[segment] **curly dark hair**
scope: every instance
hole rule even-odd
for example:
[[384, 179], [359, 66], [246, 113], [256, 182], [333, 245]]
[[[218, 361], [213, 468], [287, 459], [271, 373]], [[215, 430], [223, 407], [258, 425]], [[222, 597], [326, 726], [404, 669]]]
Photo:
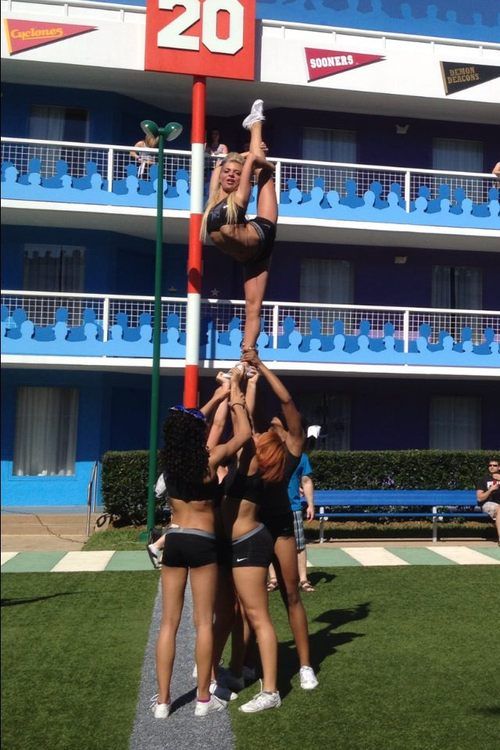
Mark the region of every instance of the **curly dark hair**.
[[188, 485], [201, 483], [208, 474], [208, 467], [209, 453], [206, 445], [207, 437], [207, 423], [187, 413], [171, 411], [165, 421], [163, 427], [164, 446], [160, 453], [160, 458], [162, 469], [168, 477], [175, 481], [180, 481]]

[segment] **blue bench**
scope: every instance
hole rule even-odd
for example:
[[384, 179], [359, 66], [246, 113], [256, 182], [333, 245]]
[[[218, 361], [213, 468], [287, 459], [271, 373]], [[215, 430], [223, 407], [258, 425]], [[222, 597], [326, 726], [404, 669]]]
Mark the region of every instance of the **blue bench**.
[[[379, 518], [423, 518], [432, 520], [432, 542], [438, 542], [438, 522], [446, 518], [464, 518], [487, 519], [491, 518], [477, 505], [474, 490], [314, 490], [315, 517], [319, 522], [319, 542], [325, 542], [324, 527], [325, 521], [341, 518], [356, 518], [360, 519]], [[357, 511], [358, 507], [377, 509]], [[420, 509], [412, 512], [411, 507]]]

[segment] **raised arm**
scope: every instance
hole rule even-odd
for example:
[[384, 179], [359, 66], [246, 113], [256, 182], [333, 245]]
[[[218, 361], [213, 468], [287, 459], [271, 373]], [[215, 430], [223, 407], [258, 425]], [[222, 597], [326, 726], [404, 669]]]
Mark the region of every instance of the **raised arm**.
[[301, 455], [304, 439], [304, 434], [302, 423], [301, 415], [294, 402], [291, 395], [278, 376], [264, 365], [254, 351], [248, 353], [249, 356], [244, 358], [253, 366], [256, 367], [263, 378], [267, 381], [273, 392], [280, 401], [283, 414], [286, 420], [288, 428], [286, 443], [290, 452], [295, 455]]
[[[227, 421], [227, 417], [229, 410], [228, 398], [223, 399], [217, 407], [212, 423], [207, 441], [207, 448], [210, 450], [219, 444]], [[229, 395], [229, 383], [227, 383], [227, 390]]]
[[251, 429], [246, 408], [244, 395], [241, 389], [240, 383], [242, 375], [242, 368], [234, 368], [231, 371], [231, 377], [229, 401], [228, 405], [230, 411], [233, 427], [233, 436], [225, 443], [220, 444], [214, 447], [210, 453], [210, 462], [214, 465], [220, 464], [223, 460], [232, 456], [251, 438]]
[[257, 384], [260, 376], [258, 371], [256, 368], [252, 368], [251, 375], [247, 369], [246, 405], [253, 433], [255, 430], [254, 422], [257, 388]]

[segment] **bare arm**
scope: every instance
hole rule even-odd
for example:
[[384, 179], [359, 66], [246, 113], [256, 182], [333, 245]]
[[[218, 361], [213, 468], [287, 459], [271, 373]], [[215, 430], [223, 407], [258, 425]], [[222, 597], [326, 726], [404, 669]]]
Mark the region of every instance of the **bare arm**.
[[304, 497], [307, 503], [306, 517], [308, 521], [314, 520], [314, 485], [312, 479], [306, 475], [302, 475], [301, 486], [303, 491]]
[[[130, 156], [135, 159], [139, 159], [139, 155], [136, 151], [132, 150], [131, 152], [130, 150]], [[145, 143], [144, 141], [140, 141], [135, 144], [134, 148], [137, 147], [145, 147]]]
[[[220, 441], [226, 424], [229, 407], [227, 397], [217, 405], [217, 407], [210, 430], [207, 442], [207, 446], [209, 450], [215, 447]], [[229, 383], [227, 383], [227, 390], [229, 395]]]
[[252, 427], [252, 431], [254, 431], [254, 418], [256, 401], [257, 385], [259, 379], [259, 375], [258, 371], [254, 367], [254, 374], [247, 376], [246, 401], [247, 413], [248, 411], [250, 422]]
[[214, 466], [220, 464], [223, 460], [232, 456], [247, 442], [251, 436], [251, 430], [245, 403], [244, 396], [241, 390], [240, 383], [242, 372], [240, 368], [234, 368], [231, 372], [231, 380], [229, 406], [233, 427], [233, 437], [225, 443], [215, 446], [210, 454], [210, 463]]
[[212, 396], [207, 403], [200, 408], [201, 413], [202, 413], [208, 421], [214, 411], [223, 400], [227, 399], [229, 395], [229, 391], [228, 384], [225, 382], [217, 388], [214, 392]]
[[209, 195], [211, 196], [214, 191], [217, 190], [220, 180], [221, 163], [217, 163], [212, 171], [209, 187]]
[[255, 169], [264, 168], [274, 171], [274, 165], [266, 160], [266, 159], [257, 155], [252, 152], [248, 152], [243, 166], [239, 185], [235, 195], [236, 201], [237, 203], [245, 208], [248, 204], [252, 188], [252, 180]]
[[500, 473], [492, 473], [492, 478], [496, 483], [491, 485], [490, 489], [484, 490], [476, 490], [476, 497], [477, 501], [482, 503], [487, 501], [491, 495], [494, 491], [500, 489]]
[[281, 404], [282, 411], [287, 423], [288, 429], [286, 444], [290, 452], [294, 455], [301, 455], [304, 440], [304, 432], [302, 426], [301, 415], [296, 406], [290, 394], [282, 382], [276, 374], [268, 369], [261, 361], [255, 352], [251, 351], [248, 360], [251, 365], [255, 366], [268, 383]]

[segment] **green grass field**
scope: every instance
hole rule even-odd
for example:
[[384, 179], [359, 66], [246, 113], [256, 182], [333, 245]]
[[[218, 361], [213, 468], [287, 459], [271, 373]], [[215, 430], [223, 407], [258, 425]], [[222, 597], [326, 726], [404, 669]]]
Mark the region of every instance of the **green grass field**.
[[[317, 592], [305, 597], [310, 623], [312, 658], [321, 686], [310, 694], [298, 688], [296, 656], [278, 593], [272, 594], [271, 604], [280, 639], [280, 688], [284, 701], [281, 709], [250, 717], [230, 706], [238, 750], [300, 750], [337, 748], [341, 750], [495, 750], [500, 744], [500, 679], [495, 641], [500, 601], [500, 569], [494, 566], [416, 566], [392, 568], [332, 568], [310, 572]], [[2, 642], [3, 749], [17, 750], [126, 750], [134, 716], [142, 660], [158, 577], [153, 572], [70, 574], [3, 574]], [[257, 686], [246, 689], [243, 698], [251, 697]]]

